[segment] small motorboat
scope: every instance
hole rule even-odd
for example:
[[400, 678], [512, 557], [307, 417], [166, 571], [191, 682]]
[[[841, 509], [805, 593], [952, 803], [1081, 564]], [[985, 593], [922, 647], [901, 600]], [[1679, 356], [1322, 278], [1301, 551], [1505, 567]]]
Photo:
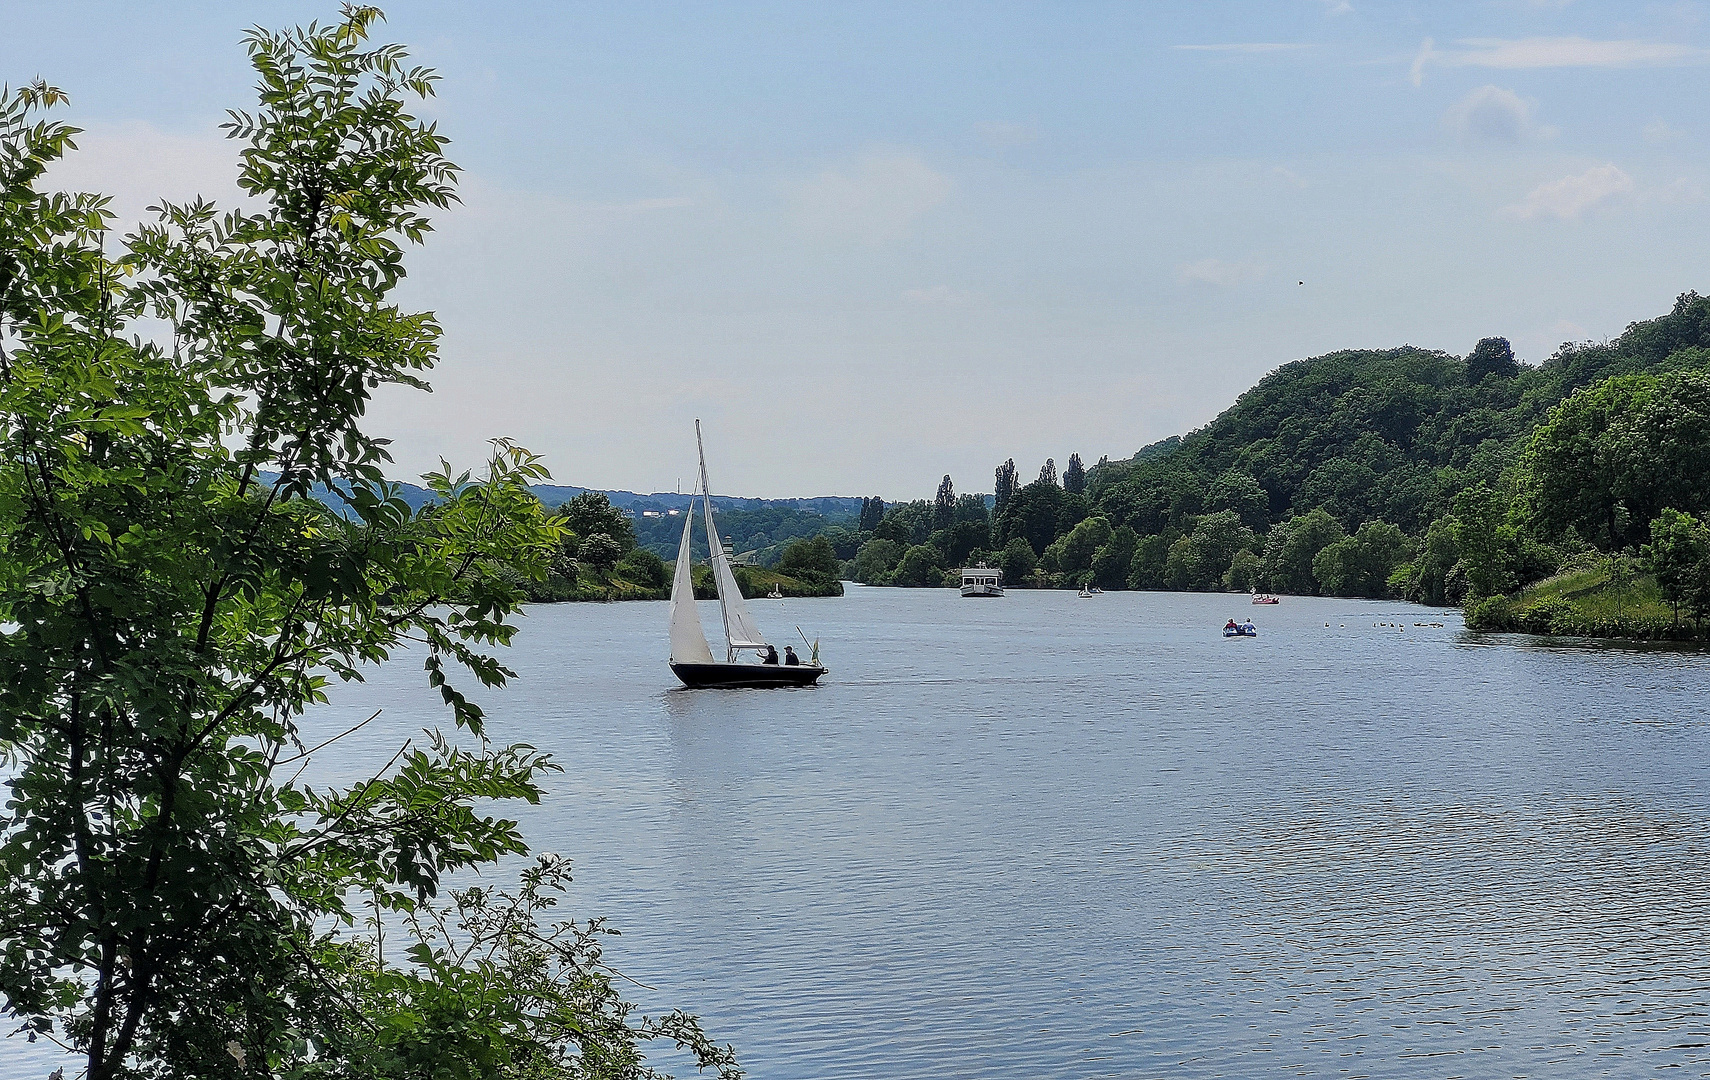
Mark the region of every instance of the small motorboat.
[[1089, 598], [1097, 594], [1093, 591], [1083, 585], [1077, 595], [1080, 598]]
[[1245, 624], [1227, 625], [1222, 629], [1224, 638], [1247, 637], [1257, 637], [1256, 627], [1250, 622]]
[[1275, 605], [1280, 603], [1280, 599], [1276, 595], [1253, 593], [1250, 603], [1257, 605]]
[[783, 599], [779, 583], [774, 582], [771, 591], [767, 595], [767, 599]]

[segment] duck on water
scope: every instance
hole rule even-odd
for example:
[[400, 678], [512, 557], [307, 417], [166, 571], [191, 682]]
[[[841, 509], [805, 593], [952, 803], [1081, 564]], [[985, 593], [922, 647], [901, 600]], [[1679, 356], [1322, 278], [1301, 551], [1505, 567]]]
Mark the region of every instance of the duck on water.
[[[688, 688], [757, 688], [813, 685], [827, 670], [817, 661], [817, 648], [811, 660], [803, 664], [787, 646], [785, 662], [779, 663], [777, 650], [766, 642], [740, 592], [715, 527], [699, 420], [695, 421], [700, 463], [698, 491], [692, 493], [676, 564], [669, 609], [670, 668]], [[693, 520], [693, 500], [697, 493], [702, 501], [715, 589], [724, 626], [727, 649], [725, 661], [716, 661], [701, 625], [693, 593], [691, 547]], [[740, 662], [737, 657], [748, 650], [757, 653], [761, 662]]]

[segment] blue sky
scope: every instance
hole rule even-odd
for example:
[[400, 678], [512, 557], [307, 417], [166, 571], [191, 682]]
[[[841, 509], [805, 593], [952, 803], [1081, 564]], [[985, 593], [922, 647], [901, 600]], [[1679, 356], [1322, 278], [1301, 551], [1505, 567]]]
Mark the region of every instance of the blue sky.
[[[1204, 423], [1278, 364], [1339, 348], [1419, 345], [1464, 354], [1482, 335], [1508, 335], [1523, 358], [1538, 362], [1564, 340], [1601, 339], [1668, 309], [1678, 292], [1707, 288], [1706, 82], [1710, 53], [1706, 5], [1494, 0], [1460, 5], [1277, 0], [1248, 4], [391, 4], [381, 34], [445, 76], [432, 114], [466, 170], [464, 201], [415, 260], [403, 301], [440, 312], [447, 334], [434, 394], [388, 393], [375, 405], [374, 426], [395, 437], [400, 477], [447, 458], [473, 464], [489, 436], [507, 435], [542, 452], [565, 483], [668, 491], [693, 471], [692, 418], [706, 420], [715, 488], [741, 494], [928, 496], [945, 471], [965, 490], [989, 489], [993, 466], [1011, 455], [1030, 477], [1046, 458], [1117, 456]], [[252, 22], [276, 26], [334, 14], [330, 4], [3, 4], [0, 80], [45, 76], [71, 92], [83, 150], [55, 181], [113, 192], [127, 215], [159, 196], [231, 195], [232, 151], [215, 130], [225, 108], [247, 104], [252, 82], [238, 38]]]

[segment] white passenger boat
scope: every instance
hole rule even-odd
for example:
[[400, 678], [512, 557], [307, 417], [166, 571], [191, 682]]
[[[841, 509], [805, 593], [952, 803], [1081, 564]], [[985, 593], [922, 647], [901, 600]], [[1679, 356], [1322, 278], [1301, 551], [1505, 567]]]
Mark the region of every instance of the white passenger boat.
[[1000, 597], [1004, 594], [1001, 569], [989, 567], [982, 563], [975, 567], [961, 569], [961, 583], [960, 592], [963, 597]]

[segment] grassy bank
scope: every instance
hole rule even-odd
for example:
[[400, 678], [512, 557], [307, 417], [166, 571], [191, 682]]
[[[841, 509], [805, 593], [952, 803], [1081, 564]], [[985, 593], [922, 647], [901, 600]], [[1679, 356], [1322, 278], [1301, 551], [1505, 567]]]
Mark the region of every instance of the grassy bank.
[[1532, 585], [1515, 596], [1490, 598], [1472, 603], [1466, 608], [1466, 626], [1471, 630], [1646, 640], [1710, 641], [1710, 627], [1695, 625], [1689, 617], [1679, 616], [1664, 599], [1654, 577], [1629, 571], [1613, 574], [1609, 559], [1599, 557], [1594, 563], [1583, 564]]

